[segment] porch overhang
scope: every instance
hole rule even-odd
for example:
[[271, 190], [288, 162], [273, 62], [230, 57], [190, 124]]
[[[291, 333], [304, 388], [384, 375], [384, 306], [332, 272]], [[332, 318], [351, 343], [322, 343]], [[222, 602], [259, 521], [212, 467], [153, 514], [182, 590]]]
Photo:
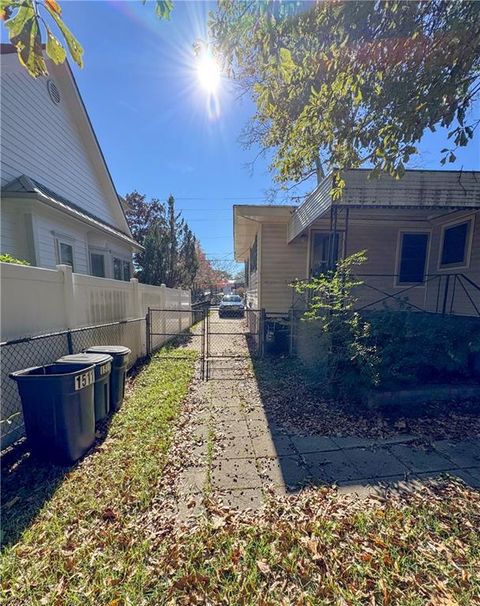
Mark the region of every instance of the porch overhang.
[[343, 193], [338, 200], [333, 200], [331, 194], [333, 183], [332, 175], [327, 176], [321, 183], [294, 212], [288, 226], [288, 242], [292, 241], [306, 231], [317, 221], [328, 216], [335, 209], [397, 209], [405, 211], [439, 214], [450, 211], [461, 210], [480, 209], [480, 171], [407, 171], [400, 181], [383, 174], [377, 179], [368, 179], [369, 170], [364, 169], [343, 171], [342, 177], [345, 182]]
[[292, 206], [264, 205], [233, 205], [233, 212], [234, 257], [237, 262], [246, 261], [249, 257], [249, 252], [260, 223], [279, 223], [288, 224], [296, 207]]

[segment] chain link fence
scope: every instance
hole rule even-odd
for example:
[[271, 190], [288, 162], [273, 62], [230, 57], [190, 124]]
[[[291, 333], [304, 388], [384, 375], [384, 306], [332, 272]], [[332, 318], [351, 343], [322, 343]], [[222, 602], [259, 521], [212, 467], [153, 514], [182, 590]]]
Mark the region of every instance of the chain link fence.
[[1, 423], [1, 442], [2, 450], [24, 435], [24, 426], [21, 403], [16, 384], [9, 376], [11, 372], [31, 367], [53, 363], [63, 355], [79, 353], [92, 346], [105, 345], [123, 345], [129, 347], [132, 352], [129, 359], [129, 367], [133, 366], [137, 360], [145, 355], [146, 329], [144, 317], [117, 322], [14, 340], [0, 344], [0, 363], [2, 400]]

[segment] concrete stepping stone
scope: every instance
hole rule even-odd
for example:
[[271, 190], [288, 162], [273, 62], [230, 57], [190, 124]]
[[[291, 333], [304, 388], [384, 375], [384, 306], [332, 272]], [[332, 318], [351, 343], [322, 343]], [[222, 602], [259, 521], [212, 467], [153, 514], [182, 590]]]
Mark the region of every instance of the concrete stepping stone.
[[298, 452], [302, 454], [320, 452], [339, 450], [340, 447], [330, 438], [326, 436], [291, 436], [291, 439]]
[[313, 483], [319, 485], [339, 483], [359, 479], [360, 473], [351, 459], [347, 457], [345, 451], [337, 450], [336, 451], [328, 452], [304, 454], [303, 458], [310, 473]]
[[434, 450], [428, 451], [408, 445], [402, 444], [398, 444], [389, 447], [390, 452], [396, 457], [413, 472], [444, 471], [454, 468], [455, 466], [451, 461]]
[[254, 436], [252, 439], [253, 446], [256, 457], [269, 457], [269, 458], [288, 455], [296, 455], [296, 451], [293, 442], [288, 436], [278, 435], [271, 435], [269, 432]]
[[350, 461], [354, 467], [358, 470], [357, 478], [379, 478], [404, 474], [409, 472], [409, 469], [386, 448], [371, 449], [355, 448], [343, 452], [343, 456]]
[[302, 463], [300, 457], [288, 456], [281, 456], [274, 458], [261, 458], [257, 459], [261, 475], [266, 485], [272, 485], [283, 488], [286, 492], [299, 489], [310, 482], [310, 475], [308, 470]]
[[252, 509], [257, 510], [264, 506], [264, 500], [262, 490], [259, 488], [243, 488], [245, 489], [240, 489], [224, 491], [217, 491], [213, 493], [212, 498], [221, 502], [231, 508], [241, 510]]
[[473, 467], [480, 466], [480, 439], [474, 438], [460, 441], [444, 440], [438, 441], [433, 443], [433, 448], [449, 459], [458, 467]]
[[254, 458], [256, 453], [255, 453], [251, 438], [248, 436], [234, 436], [216, 440], [216, 443], [221, 450], [221, 454], [217, 455], [223, 459], [236, 458]]
[[257, 471], [255, 459], [226, 459], [218, 461], [212, 466], [211, 473], [211, 483], [214, 490], [219, 490], [243, 488], [261, 488], [262, 484], [260, 477]]

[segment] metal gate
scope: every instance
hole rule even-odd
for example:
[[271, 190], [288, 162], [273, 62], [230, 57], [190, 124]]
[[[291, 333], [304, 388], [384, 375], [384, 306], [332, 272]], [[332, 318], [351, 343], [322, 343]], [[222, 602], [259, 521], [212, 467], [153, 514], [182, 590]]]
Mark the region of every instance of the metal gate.
[[[204, 380], [226, 376], [228, 368], [228, 361], [236, 360], [236, 369], [241, 367], [239, 361], [263, 356], [264, 310], [247, 309], [242, 317], [234, 316], [220, 317], [218, 307], [210, 306], [199, 306], [195, 309], [179, 310], [149, 308], [147, 319], [147, 346], [149, 355], [167, 345], [171, 348], [165, 350], [163, 355], [182, 359], [182, 351], [195, 351], [199, 356], [201, 367], [201, 375]], [[222, 368], [221, 374], [214, 371]]]

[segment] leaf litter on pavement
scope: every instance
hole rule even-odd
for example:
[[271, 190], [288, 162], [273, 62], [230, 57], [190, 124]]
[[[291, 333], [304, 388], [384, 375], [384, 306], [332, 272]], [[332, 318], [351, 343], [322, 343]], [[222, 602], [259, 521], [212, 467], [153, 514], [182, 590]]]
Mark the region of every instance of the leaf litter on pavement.
[[[281, 605], [469, 605], [480, 604], [480, 493], [450, 479], [418, 485], [407, 493], [354, 500], [331, 487], [311, 488], [290, 496], [269, 495], [263, 509], [238, 511], [221, 503], [206, 491], [188, 495], [187, 510], [201, 504], [200, 512], [179, 519], [178, 510], [182, 492], [179, 481], [185, 471], [196, 470], [203, 464], [195, 449], [208, 439], [200, 393], [204, 386], [193, 375], [193, 361], [158, 360], [141, 372], [124, 408], [107, 438], [92, 455], [67, 474], [64, 481], [17, 540], [2, 553], [2, 601], [12, 606], [45, 604], [57, 606], [83, 605], [144, 606], [187, 604], [272, 606]], [[15, 512], [17, 502], [8, 510]]]

